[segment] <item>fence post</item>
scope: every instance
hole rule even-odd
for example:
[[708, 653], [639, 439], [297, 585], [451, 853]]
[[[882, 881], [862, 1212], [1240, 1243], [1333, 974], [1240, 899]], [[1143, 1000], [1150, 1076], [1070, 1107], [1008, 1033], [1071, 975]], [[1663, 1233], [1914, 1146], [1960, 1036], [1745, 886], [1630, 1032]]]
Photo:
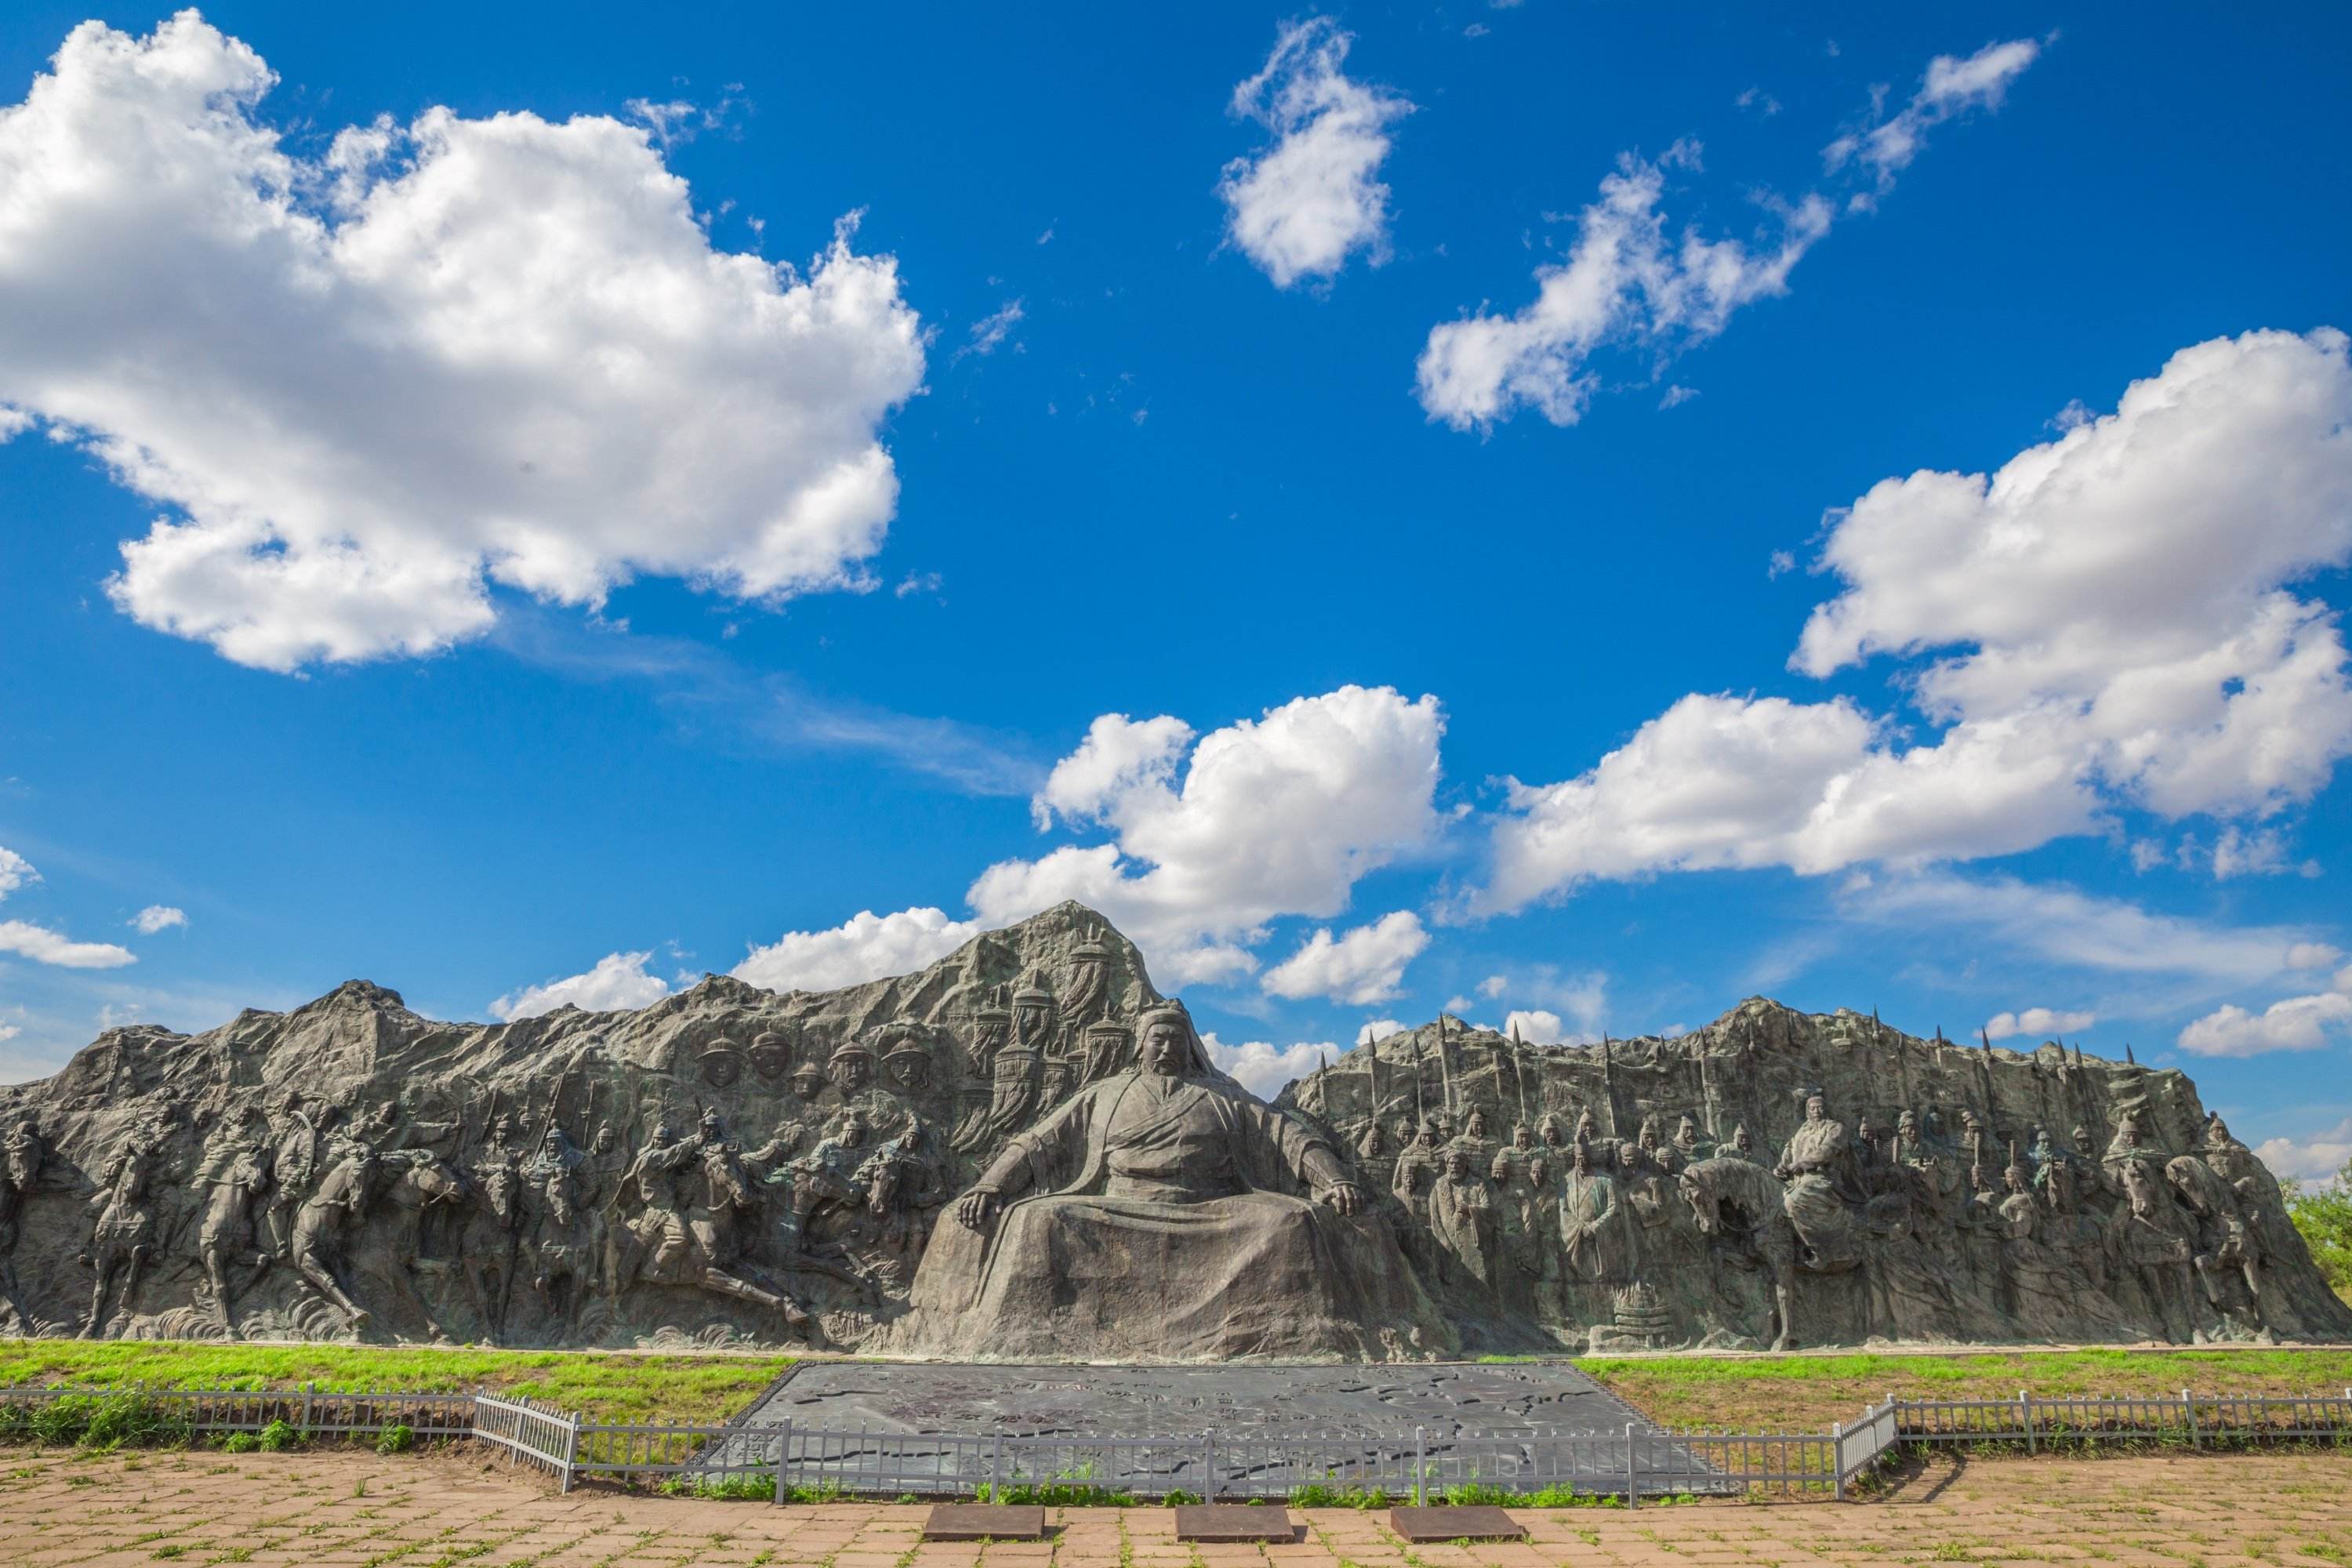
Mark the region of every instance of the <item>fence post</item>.
[[307, 1435], [312, 1426], [315, 1384], [307, 1381], [303, 1387], [303, 1398], [301, 1413], [300, 1429]]
[[782, 1423], [779, 1435], [774, 1480], [774, 1504], [783, 1506], [790, 1498], [788, 1473], [792, 1440], [793, 1424], [791, 1417], [786, 1417]]
[[1215, 1468], [1215, 1451], [1213, 1433], [1205, 1433], [1203, 1436], [1203, 1502], [1214, 1502], [1219, 1491]]
[[1003, 1452], [1003, 1433], [1000, 1430], [995, 1436], [992, 1463], [991, 1503], [1002, 1504], [1004, 1500]]
[[1842, 1502], [1846, 1500], [1846, 1473], [1844, 1450], [1845, 1430], [1842, 1422], [1832, 1424], [1832, 1439], [1835, 1500]]
[[576, 1410], [570, 1414], [566, 1426], [560, 1481], [560, 1492], [566, 1495], [572, 1489], [582, 1420], [581, 1413]]
[[2193, 1395], [2188, 1388], [2182, 1388], [2181, 1400], [2184, 1411], [2184, 1417], [2192, 1447], [2202, 1447], [2197, 1423]]
[[1416, 1457], [1414, 1480], [1414, 1506], [1426, 1506], [1426, 1469], [1425, 1427], [1415, 1426]]
[[2037, 1450], [2030, 1392], [2024, 1388], [2019, 1390], [2019, 1402], [2021, 1425], [2029, 1457], [2034, 1455]]
[[1629, 1510], [1638, 1507], [1638, 1477], [1634, 1451], [1635, 1424], [1628, 1422], [1624, 1429], [1627, 1482], [1626, 1505]]

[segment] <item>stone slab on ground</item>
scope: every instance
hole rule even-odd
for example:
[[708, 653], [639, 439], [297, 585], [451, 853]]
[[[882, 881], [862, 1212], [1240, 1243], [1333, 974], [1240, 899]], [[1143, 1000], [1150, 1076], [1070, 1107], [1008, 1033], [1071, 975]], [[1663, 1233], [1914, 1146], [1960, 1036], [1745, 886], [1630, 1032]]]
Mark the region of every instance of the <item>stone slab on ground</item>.
[[1390, 1511], [1391, 1528], [1405, 1542], [1415, 1544], [1461, 1540], [1478, 1542], [1521, 1541], [1528, 1532], [1502, 1508], [1492, 1506], [1393, 1507]]
[[1290, 1542], [1297, 1539], [1298, 1530], [1288, 1510], [1272, 1507], [1224, 1504], [1193, 1504], [1177, 1506], [1175, 1538], [1181, 1542], [1209, 1543], [1236, 1543]]
[[1000, 1505], [952, 1503], [933, 1505], [923, 1527], [922, 1539], [929, 1542], [1034, 1541], [1045, 1537], [1045, 1509], [1039, 1505]]
[[791, 1368], [744, 1418], [750, 1426], [772, 1426], [788, 1418], [803, 1428], [928, 1433], [1004, 1433], [1027, 1436], [1179, 1436], [1214, 1433], [1221, 1438], [1374, 1430], [1410, 1435], [1417, 1426], [1435, 1436], [1515, 1436], [1538, 1432], [1621, 1434], [1628, 1421], [1653, 1429], [1642, 1415], [1569, 1363], [1156, 1365], [1041, 1365], [809, 1361]]

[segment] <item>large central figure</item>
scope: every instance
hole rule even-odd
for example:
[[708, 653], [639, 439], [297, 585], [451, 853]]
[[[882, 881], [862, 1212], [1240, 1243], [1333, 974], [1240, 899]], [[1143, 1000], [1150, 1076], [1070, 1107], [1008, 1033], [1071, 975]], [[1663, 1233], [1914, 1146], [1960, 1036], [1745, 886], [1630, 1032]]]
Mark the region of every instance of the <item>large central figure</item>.
[[1139, 1066], [1091, 1084], [1007, 1143], [934, 1234], [914, 1281], [910, 1313], [893, 1336], [893, 1347], [914, 1354], [1010, 1359], [1090, 1360], [1323, 1355], [1390, 1357], [1437, 1351], [1448, 1341], [1381, 1222], [1329, 1143], [1298, 1121], [1266, 1107], [1212, 1070], [1183, 1007], [1165, 1002], [1139, 1017]]

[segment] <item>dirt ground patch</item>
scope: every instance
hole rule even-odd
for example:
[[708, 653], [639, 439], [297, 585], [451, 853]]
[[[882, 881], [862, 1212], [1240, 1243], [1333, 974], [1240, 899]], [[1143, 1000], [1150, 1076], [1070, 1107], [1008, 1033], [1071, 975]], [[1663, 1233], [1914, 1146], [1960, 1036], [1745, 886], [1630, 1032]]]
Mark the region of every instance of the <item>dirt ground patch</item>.
[[92, 1458], [18, 1451], [0, 1455], [0, 1552], [11, 1564], [96, 1568], [163, 1562], [324, 1565], [328, 1568], [455, 1568], [456, 1564], [700, 1568], [1233, 1568], [1259, 1563], [1318, 1568], [1564, 1568], [1570, 1564], [1792, 1567], [1891, 1563], [2126, 1563], [2177, 1568], [2342, 1568], [2352, 1562], [2352, 1455], [2287, 1453], [1971, 1461], [1938, 1454], [1867, 1502], [1759, 1505], [1730, 1502], [1623, 1510], [1514, 1510], [1531, 1534], [1525, 1544], [1404, 1547], [1377, 1512], [1295, 1510], [1299, 1538], [1290, 1545], [1190, 1548], [1174, 1542], [1171, 1510], [1050, 1510], [1056, 1531], [1047, 1543], [922, 1545], [923, 1507], [860, 1503], [791, 1507], [638, 1497], [592, 1489], [560, 1497], [550, 1485], [467, 1452], [386, 1458], [359, 1452], [228, 1456], [202, 1451]]

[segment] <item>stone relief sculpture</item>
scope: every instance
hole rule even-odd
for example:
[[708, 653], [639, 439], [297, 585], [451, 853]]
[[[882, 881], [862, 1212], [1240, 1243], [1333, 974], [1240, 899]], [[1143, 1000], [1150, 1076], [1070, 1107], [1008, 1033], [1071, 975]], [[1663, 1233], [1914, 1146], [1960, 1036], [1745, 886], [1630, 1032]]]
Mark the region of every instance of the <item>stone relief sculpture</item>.
[[828, 993], [773, 993], [719, 975], [644, 1009], [460, 1026], [418, 1017], [383, 989], [357, 981], [289, 1014], [251, 1013], [193, 1037], [147, 1025], [110, 1030], [53, 1078], [0, 1093], [0, 1332], [633, 1346], [824, 1344], [878, 1353], [1076, 1358], [1411, 1357], [1471, 1352], [1966, 1342], [2349, 1340], [2352, 1325], [2286, 1220], [2278, 1184], [2179, 1074], [2048, 1045], [2027, 1053], [1900, 1034], [1867, 1014], [1801, 1015], [1758, 998], [1682, 1037], [1541, 1047], [1446, 1017], [1344, 1053], [1264, 1104], [1216, 1069], [1182, 1009], [1154, 991], [1138, 952], [1091, 911], [1069, 904], [974, 941], [924, 972]]
[[952, 1223], [936, 1230], [913, 1284], [912, 1308], [889, 1343], [916, 1354], [1109, 1358], [1145, 1354], [1213, 1356], [1370, 1351], [1383, 1330], [1440, 1335], [1427, 1307], [1406, 1290], [1410, 1277], [1385, 1228], [1328, 1140], [1215, 1076], [1181, 1005], [1160, 1003], [1138, 1018], [1139, 1066], [1095, 1083], [1010, 1141], [955, 1205]]

